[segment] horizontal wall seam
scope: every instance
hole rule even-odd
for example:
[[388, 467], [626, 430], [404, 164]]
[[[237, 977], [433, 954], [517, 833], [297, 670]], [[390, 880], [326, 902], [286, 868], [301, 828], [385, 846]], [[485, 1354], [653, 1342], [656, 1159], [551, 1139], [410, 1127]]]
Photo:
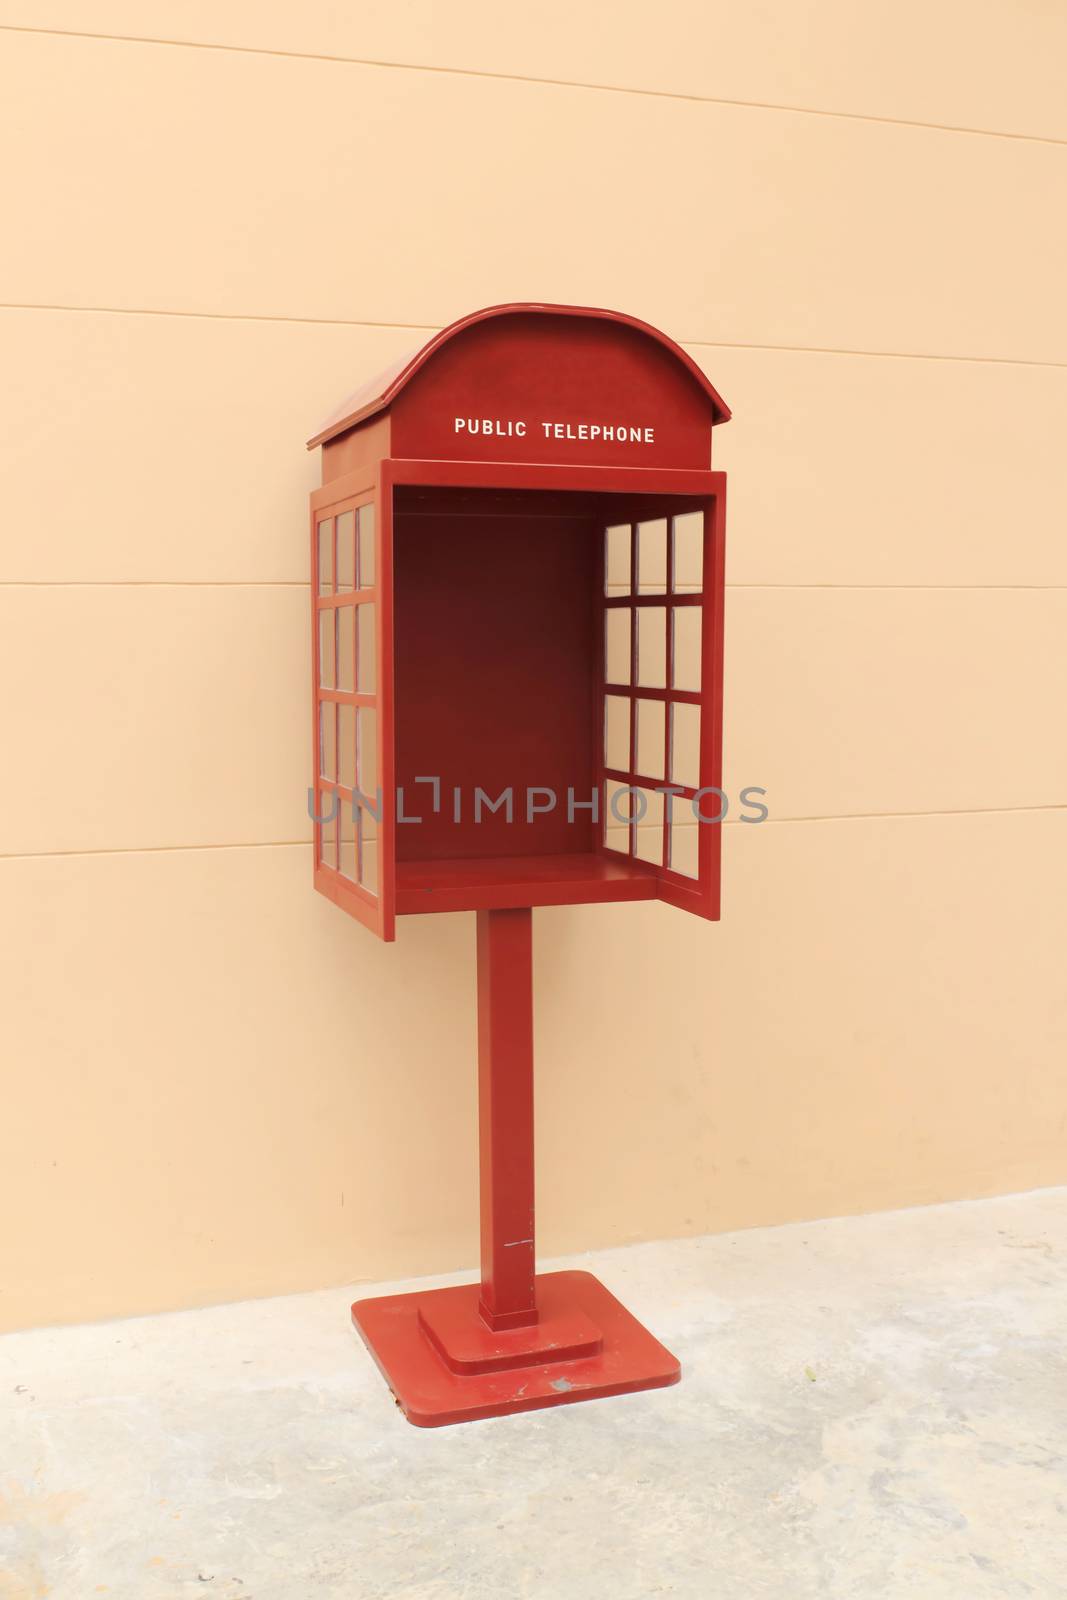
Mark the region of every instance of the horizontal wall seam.
[[[167, 309], [144, 307], [88, 306], [25, 302], [0, 302], [0, 311], [43, 312], [83, 315], [170, 317], [229, 322], [364, 328], [385, 331], [409, 331], [431, 336], [441, 330], [441, 324], [430, 324], [319, 317], [306, 317]], [[684, 346], [864, 358], [996, 365], [1059, 370], [1067, 369], [1067, 361], [1048, 361], [1023, 358], [835, 347], [801, 346], [745, 341], [717, 340], [679, 336], [676, 342]]]
[[1067, 139], [1019, 132], [803, 106], [699, 94], [630, 85], [600, 83], [462, 67], [350, 57], [317, 52], [288, 51], [255, 46], [82, 31], [70, 29], [49, 29], [0, 24], [1, 31], [50, 37], [78, 38], [100, 42], [198, 50], [281, 59], [288, 59], [387, 71], [420, 73], [602, 93], [634, 96], [798, 116], [807, 116], [915, 129], [958, 136], [1000, 139], [1054, 146], [1067, 146]]
[[[729, 591], [838, 591], [864, 593], [897, 592], [1000, 593], [1004, 592], [1055, 593], [1067, 591], [1067, 583], [989, 583], [957, 584], [939, 583], [729, 582], [724, 587]], [[276, 580], [206, 579], [95, 579], [73, 580], [53, 579], [0, 579], [0, 589], [83, 589], [88, 588], [197, 589], [254, 588], [308, 590], [310, 584], [306, 579]]]
[[[872, 812], [801, 817], [768, 817], [762, 824], [727, 818], [722, 825], [728, 827], [782, 826], [879, 820], [918, 820], [935, 817], [1004, 816], [1067, 812], [1067, 801], [1030, 806], [946, 809], [941, 810]], [[198, 845], [176, 845], [23, 852], [0, 852], [0, 861], [37, 860], [109, 856], [236, 850], [312, 849], [312, 840], [305, 839]]]

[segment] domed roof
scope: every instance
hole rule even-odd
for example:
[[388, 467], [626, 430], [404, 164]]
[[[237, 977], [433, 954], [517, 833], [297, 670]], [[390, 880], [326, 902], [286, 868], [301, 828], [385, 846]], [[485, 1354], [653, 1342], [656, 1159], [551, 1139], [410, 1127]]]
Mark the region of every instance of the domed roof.
[[444, 328], [423, 345], [407, 353], [349, 395], [308, 442], [308, 450], [321, 445], [388, 408], [399, 394], [443, 346], [475, 325], [495, 318], [538, 315], [595, 319], [614, 323], [647, 336], [668, 351], [690, 375], [709, 400], [712, 426], [730, 419], [730, 411], [699, 366], [677, 343], [651, 325], [627, 314], [598, 308], [542, 303], [509, 303], [486, 308], [467, 315]]

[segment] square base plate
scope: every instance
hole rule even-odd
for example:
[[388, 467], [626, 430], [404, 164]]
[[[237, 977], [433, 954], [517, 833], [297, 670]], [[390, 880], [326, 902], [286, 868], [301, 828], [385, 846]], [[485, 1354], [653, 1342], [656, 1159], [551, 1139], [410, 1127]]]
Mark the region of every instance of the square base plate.
[[535, 1288], [540, 1321], [531, 1327], [490, 1331], [479, 1315], [479, 1285], [468, 1285], [367, 1299], [352, 1305], [352, 1319], [404, 1414], [416, 1426], [431, 1427], [670, 1385], [680, 1380], [680, 1364], [593, 1275], [578, 1270], [538, 1275]]

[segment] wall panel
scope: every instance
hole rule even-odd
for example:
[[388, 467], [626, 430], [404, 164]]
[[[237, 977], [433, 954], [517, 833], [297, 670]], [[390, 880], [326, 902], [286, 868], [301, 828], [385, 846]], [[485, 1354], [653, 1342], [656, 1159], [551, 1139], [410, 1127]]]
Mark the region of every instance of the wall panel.
[[404, 323], [442, 323], [478, 304], [526, 298], [622, 306], [685, 339], [1067, 362], [1067, 329], [1050, 315], [1067, 269], [1067, 223], [1061, 201], [1067, 157], [1063, 147], [1009, 139], [981, 140], [919, 128], [442, 74], [402, 72], [324, 61], [9, 32], [4, 38], [9, 90], [0, 102], [0, 136], [22, 156], [4, 170], [0, 200], [13, 231], [0, 268], [0, 301]]
[[[473, 926], [469, 917], [404, 919], [396, 946], [384, 948], [308, 889], [308, 849], [186, 851], [0, 862], [0, 931], [16, 1005], [2, 1011], [4, 1059], [24, 1063], [0, 1126], [0, 1210], [25, 1220], [6, 1232], [0, 1326], [75, 1320], [473, 1264], [476, 1257]], [[541, 1248], [549, 1252], [1063, 1181], [1064, 1075], [1047, 1069], [1067, 1048], [1067, 1014], [1059, 969], [1067, 902], [1065, 814], [1051, 814], [729, 827], [726, 838], [726, 923], [700, 924], [654, 904], [540, 912], [536, 930]]]
[[[19, 1217], [0, 1245], [0, 1326], [81, 1319], [470, 1264], [475, 1256], [473, 929], [470, 917], [404, 919], [396, 946], [382, 947], [309, 887], [306, 496], [317, 470], [302, 441], [353, 386], [455, 315], [508, 298], [601, 303], [644, 316], [687, 344], [736, 410], [716, 449], [730, 476], [726, 782], [767, 787], [772, 821], [725, 826], [724, 922], [705, 925], [653, 904], [539, 912], [536, 931], [541, 1245], [547, 1251], [1065, 1182], [1065, 664], [1064, 168], [1063, 9], [1006, 0], [729, 6], [674, 0], [659, 10], [546, 0], [533, 18], [479, 1], [287, 5], [278, 0], [0, 0], [0, 202], [8, 229], [0, 269], [0, 650], [8, 779], [0, 799], [0, 1214]], [[149, 32], [151, 44], [83, 36]]]
[[851, 116], [894, 118], [1059, 139], [1067, 138], [1060, 66], [1067, 48], [1067, 19], [1056, 4], [1019, 4], [1009, 0], [935, 0], [872, 0], [861, 8], [848, 0], [809, 0], [739, 6], [724, 0], [666, 0], [652, 16], [643, 6], [591, 0], [577, 7], [565, 0], [542, 0], [534, 18], [483, 0], [443, 6], [436, 0], [364, 0], [356, 6], [313, 0], [296, 10], [285, 0], [154, 0], [150, 9], [140, 0], [1, 0], [0, 22], [11, 25], [407, 64], [454, 71], [488, 72], [809, 109]]

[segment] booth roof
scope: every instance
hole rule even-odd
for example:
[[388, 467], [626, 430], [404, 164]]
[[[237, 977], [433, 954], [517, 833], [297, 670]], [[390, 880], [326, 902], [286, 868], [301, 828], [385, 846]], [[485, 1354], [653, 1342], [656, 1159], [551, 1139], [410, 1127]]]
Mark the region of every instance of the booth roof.
[[681, 363], [707, 397], [712, 408], [712, 426], [730, 420], [730, 410], [697, 364], [679, 345], [653, 326], [627, 314], [598, 308], [540, 303], [511, 303], [486, 308], [470, 314], [445, 327], [422, 346], [407, 352], [357, 389], [334, 411], [307, 445], [309, 450], [327, 442], [389, 407], [398, 394], [445, 343], [477, 323], [502, 316], [540, 314], [602, 319], [634, 329], [657, 341]]

